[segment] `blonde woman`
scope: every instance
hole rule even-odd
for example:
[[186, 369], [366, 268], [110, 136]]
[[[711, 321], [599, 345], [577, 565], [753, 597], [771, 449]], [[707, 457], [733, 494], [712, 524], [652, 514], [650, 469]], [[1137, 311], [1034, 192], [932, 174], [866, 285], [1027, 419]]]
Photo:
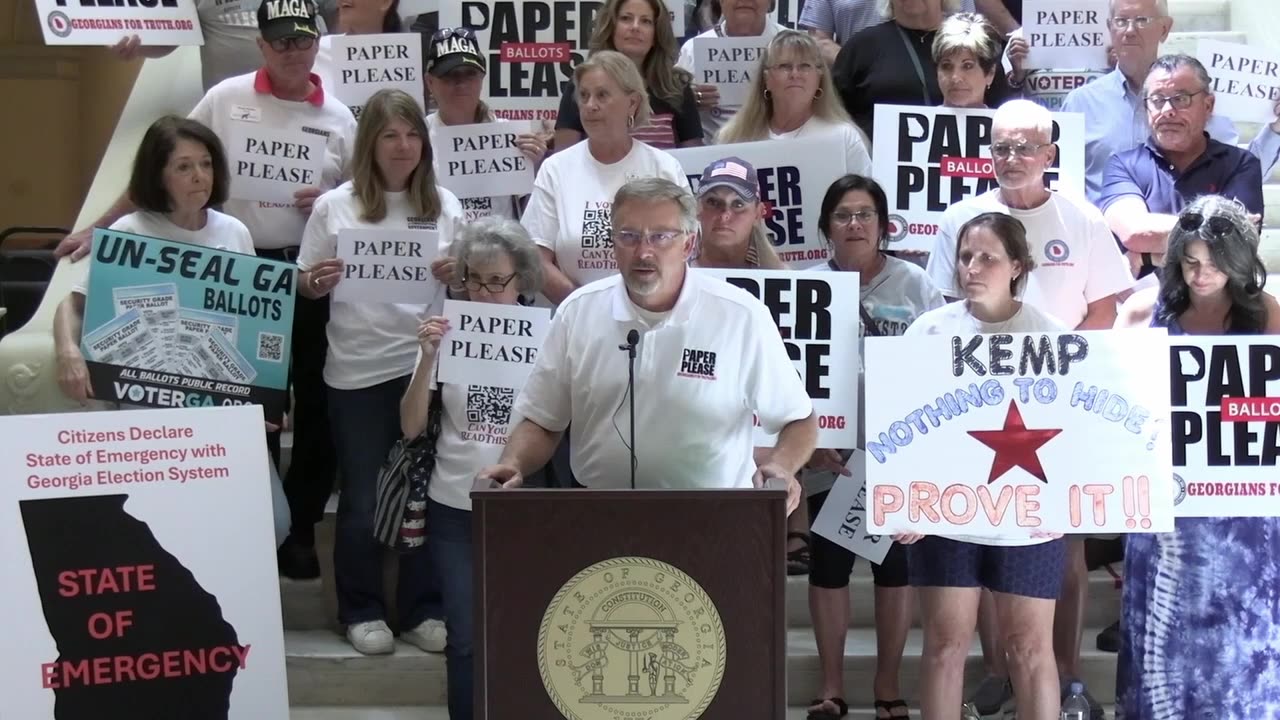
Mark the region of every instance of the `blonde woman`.
[[763, 221], [767, 209], [761, 198], [757, 172], [751, 164], [737, 157], [726, 157], [710, 164], [704, 169], [697, 194], [700, 231], [696, 254], [690, 261], [692, 267], [734, 269], [788, 269], [774, 249]]
[[[690, 72], [675, 67], [674, 59], [678, 50], [669, 13], [661, 0], [608, 0], [597, 14], [590, 43], [591, 52], [610, 50], [621, 52], [635, 63], [646, 83], [651, 114], [648, 123], [630, 128], [635, 139], [660, 149], [703, 145], [703, 132]], [[581, 141], [585, 134], [574, 88], [571, 84], [563, 94], [556, 123], [555, 148], [561, 150]]]
[[614, 195], [625, 183], [634, 178], [661, 177], [688, 188], [688, 181], [678, 161], [670, 155], [633, 139], [630, 130], [649, 122], [650, 110], [644, 81], [634, 63], [626, 56], [616, 51], [599, 51], [575, 68], [574, 82], [587, 140], [549, 157], [538, 171], [532, 196], [521, 221], [539, 247], [544, 260], [544, 296], [557, 305], [579, 286], [617, 274], [611, 238], [611, 206]]
[[[329, 346], [324, 373], [341, 484], [334, 552], [339, 618], [353, 647], [363, 654], [385, 654], [394, 651], [394, 640], [386, 619], [380, 551], [372, 532], [376, 475], [391, 446], [400, 436], [399, 404], [412, 376], [418, 352], [417, 329], [427, 304], [385, 304], [334, 302], [327, 328]], [[435, 230], [441, 250], [448, 249], [463, 213], [457, 197], [436, 183], [424, 112], [414, 99], [401, 91], [384, 90], [373, 95], [362, 112], [355, 139], [352, 180], [319, 197], [305, 229], [299, 260], [299, 292], [310, 299], [327, 296], [344, 276], [343, 260], [335, 258], [338, 234], [344, 229]], [[443, 652], [447, 640], [430, 552], [400, 555], [397, 601], [401, 639], [430, 652]], [[438, 242], [425, 232], [423, 242]]]
[[821, 138], [841, 143], [846, 160], [845, 173], [870, 176], [871, 164], [865, 139], [841, 106], [832, 85], [831, 75], [816, 40], [800, 31], [784, 30], [775, 35], [763, 53], [746, 104], [720, 132], [717, 138], [718, 144], [792, 138]]

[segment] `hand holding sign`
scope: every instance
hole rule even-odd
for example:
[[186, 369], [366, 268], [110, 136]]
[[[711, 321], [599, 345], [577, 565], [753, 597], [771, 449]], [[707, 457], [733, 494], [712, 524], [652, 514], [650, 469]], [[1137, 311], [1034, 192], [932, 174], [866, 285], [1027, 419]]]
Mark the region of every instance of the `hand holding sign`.
[[1029, 45], [1024, 36], [1015, 36], [1010, 39], [1007, 49], [1007, 55], [1012, 68], [1009, 74], [1010, 82], [1015, 85], [1021, 85], [1027, 74], [1026, 62], [1029, 54]]
[[67, 348], [66, 353], [59, 353], [57, 357], [57, 383], [65, 396], [84, 405], [93, 396], [87, 364], [83, 355], [77, 347]]
[[324, 191], [317, 187], [308, 187], [294, 192], [294, 204], [297, 209], [305, 214], [310, 214], [316, 200]]
[[434, 316], [425, 320], [420, 324], [417, 335], [424, 356], [434, 357], [437, 353], [444, 335], [450, 330], [450, 324], [448, 319], [442, 316]]
[[314, 264], [308, 273], [308, 278], [305, 285], [314, 299], [323, 297], [333, 290], [341, 279], [344, 271], [344, 264], [342, 258], [330, 258]]
[[699, 108], [705, 110], [713, 108], [719, 105], [720, 99], [720, 95], [719, 91], [715, 85], [707, 84], [698, 84], [694, 85], [695, 95]]

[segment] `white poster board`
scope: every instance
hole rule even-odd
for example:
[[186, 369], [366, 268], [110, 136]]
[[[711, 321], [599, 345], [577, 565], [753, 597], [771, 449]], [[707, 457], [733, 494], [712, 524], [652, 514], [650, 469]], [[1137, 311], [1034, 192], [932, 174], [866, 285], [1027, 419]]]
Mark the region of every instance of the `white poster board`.
[[752, 80], [759, 69], [760, 59], [769, 43], [769, 38], [754, 36], [750, 37], [698, 37], [693, 39], [694, 67], [693, 72], [694, 84], [716, 85], [720, 98], [720, 103], [726, 106], [739, 107], [745, 104], [750, 92]]
[[231, 176], [230, 197], [243, 200], [291, 205], [295, 202], [294, 194], [299, 190], [320, 185], [326, 147], [326, 138], [317, 134], [272, 129], [256, 123], [233, 123], [232, 133], [227, 145], [228, 161]]
[[[866, 440], [870, 531], [890, 533], [908, 531], [945, 535], [1029, 537], [1038, 532], [1077, 533], [1167, 532], [1173, 530], [1172, 464], [1168, 432], [1161, 432], [1169, 419], [1168, 344], [1163, 330], [1144, 329], [1121, 332], [1105, 331], [1033, 334], [953, 335], [945, 334], [866, 339]], [[904, 382], [904, 368], [910, 368], [910, 382]]]
[[516, 144], [518, 135], [533, 132], [532, 124], [527, 121], [513, 121], [449, 126], [441, 124], [432, 133], [438, 182], [460, 198], [518, 196], [531, 194], [535, 175], [532, 165]]
[[444, 314], [451, 326], [442, 340], [439, 353], [438, 378], [443, 383], [499, 387], [521, 389], [533, 367], [549, 328], [550, 310], [545, 308], [450, 300], [444, 302]]
[[1107, 69], [1107, 48], [1110, 43], [1110, 35], [1107, 21], [1109, 13], [1107, 0], [1025, 0], [1023, 8], [1023, 32], [1030, 48], [1025, 67], [1040, 69], [1068, 68], [1086, 70]]
[[[850, 272], [700, 269], [705, 273], [722, 279], [747, 291], [769, 308], [787, 351], [812, 401], [819, 425], [817, 446], [823, 448], [851, 448], [857, 446], [859, 346], [859, 274]], [[777, 436], [766, 433], [756, 424], [755, 445], [773, 447]]]
[[873, 563], [882, 564], [894, 541], [888, 536], [871, 534], [867, 531], [866, 452], [855, 449], [845, 466], [852, 474], [848, 476], [838, 476], [811, 528], [813, 532]]
[[1184, 517], [1280, 517], [1280, 475], [1275, 472], [1280, 451], [1280, 336], [1214, 337], [1170, 336], [1172, 414], [1168, 428], [1172, 446], [1175, 514]]
[[[942, 217], [949, 205], [977, 196], [997, 187], [990, 151], [994, 110], [888, 105], [875, 106], [875, 134], [873, 140], [873, 174], [886, 193], [890, 210], [889, 227], [892, 249], [932, 251]], [[1045, 173], [1045, 181], [1049, 188], [1084, 199], [1085, 159], [1084, 116], [1078, 113], [1053, 113], [1052, 141], [1058, 146], [1055, 160]]]
[[332, 291], [333, 302], [361, 303], [430, 304], [439, 292], [439, 285], [429, 267], [438, 254], [438, 232], [433, 230], [405, 230], [348, 228], [339, 231], [335, 256], [344, 262], [344, 275]]
[[393, 89], [405, 92], [415, 99], [422, 108], [426, 107], [423, 80], [421, 74], [423, 65], [421, 37], [415, 33], [390, 33], [386, 34], [360, 35], [341, 34], [332, 37], [332, 74], [335, 84], [333, 90], [336, 98], [349, 107], [358, 121], [364, 105], [373, 94], [382, 89]]
[[70, 716], [112, 718], [169, 716], [179, 696], [186, 707], [230, 707], [229, 720], [287, 720], [289, 715], [279, 585], [272, 549], [275, 543], [263, 415], [259, 405], [215, 408], [78, 413], [0, 417], [0, 464], [7, 481], [0, 490], [0, 544], [7, 552], [1, 573], [8, 624], [5, 653], [0, 654], [0, 714], [7, 718], [41, 719]]
[[761, 199], [771, 208], [764, 222], [775, 249], [782, 260], [797, 269], [805, 269], [828, 260], [829, 250], [818, 229], [822, 198], [832, 181], [844, 174], [846, 161], [843, 149], [836, 152], [822, 139], [803, 138], [676, 149], [668, 152], [680, 162], [695, 194], [704, 169], [713, 162], [734, 155], [755, 166], [760, 185]]
[[46, 45], [89, 46], [113, 45], [126, 37], [138, 35], [143, 46], [199, 46], [205, 43], [194, 0], [158, 0], [106, 3], [87, 0], [34, 0]]
[[1262, 47], [1200, 39], [1197, 44], [1196, 57], [1205, 67], [1211, 79], [1215, 100], [1214, 112], [1240, 122], [1272, 123], [1276, 118], [1275, 104], [1280, 98], [1280, 52]]

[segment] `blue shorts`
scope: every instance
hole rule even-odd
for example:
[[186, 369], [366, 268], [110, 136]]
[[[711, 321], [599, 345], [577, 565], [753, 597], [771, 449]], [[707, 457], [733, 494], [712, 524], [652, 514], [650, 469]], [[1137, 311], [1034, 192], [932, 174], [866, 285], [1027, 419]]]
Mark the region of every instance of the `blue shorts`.
[[908, 573], [912, 587], [983, 587], [995, 592], [1034, 598], [1057, 599], [1061, 589], [1065, 568], [1066, 540], [1061, 538], [1030, 546], [993, 546], [959, 541], [937, 536], [927, 536], [909, 547]]

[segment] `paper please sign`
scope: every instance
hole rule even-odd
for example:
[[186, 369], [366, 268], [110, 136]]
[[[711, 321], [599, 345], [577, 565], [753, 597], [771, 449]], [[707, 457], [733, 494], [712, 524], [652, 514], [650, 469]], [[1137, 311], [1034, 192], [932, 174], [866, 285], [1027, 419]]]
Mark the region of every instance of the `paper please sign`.
[[[1167, 341], [1163, 331], [1146, 329], [1121, 332], [916, 336], [866, 339], [866, 440], [871, 532], [911, 531], [938, 534], [1022, 536], [1037, 532], [1086, 533], [1171, 532], [1173, 525], [1171, 454], [1168, 433]], [[904, 382], [902, 368], [911, 368], [910, 382]]]
[[366, 102], [379, 90], [388, 89], [401, 90], [415, 99], [421, 107], [426, 108], [422, 75], [422, 40], [417, 34], [396, 33], [391, 34], [357, 35], [345, 34], [333, 36], [332, 40], [334, 91], [335, 97], [350, 108], [358, 120]]
[[[889, 230], [894, 249], [932, 251], [942, 216], [949, 206], [997, 187], [990, 151], [994, 110], [882, 105], [875, 106], [876, 131], [873, 141], [873, 174], [887, 194], [890, 213]], [[1079, 113], [1053, 113], [1052, 141], [1058, 147], [1055, 159], [1043, 176], [1048, 187], [1084, 198], [1084, 116]]]
[[1240, 122], [1272, 123], [1276, 117], [1275, 104], [1280, 98], [1280, 52], [1259, 47], [1200, 39], [1197, 44], [1196, 57], [1202, 62], [1212, 79], [1212, 89], [1216, 97], [1214, 111]]
[[[813, 271], [741, 270], [703, 269], [699, 271], [722, 279], [747, 291], [768, 307], [781, 336], [788, 355], [801, 378], [818, 417], [818, 448], [851, 448], [857, 445], [859, 338], [859, 282], [857, 273]], [[757, 424], [756, 445], [771, 446], [777, 436], [767, 434]]]
[[1023, 11], [1024, 24], [1023, 31], [1029, 46], [1026, 67], [1043, 69], [1066, 68], [1082, 70], [1108, 69], [1107, 50], [1110, 38], [1107, 22], [1109, 13], [1108, 0], [1025, 0]]
[[751, 37], [698, 37], [694, 39], [694, 84], [707, 84], [717, 86], [722, 104], [733, 107], [744, 105], [749, 95], [752, 78], [759, 69], [760, 59], [769, 42], [767, 38], [755, 36]]
[[1193, 517], [1280, 517], [1280, 474], [1276, 474], [1280, 442], [1280, 337], [1199, 338], [1179, 335], [1169, 338], [1172, 410], [1169, 433], [1172, 445], [1175, 515]]
[[195, 0], [35, 0], [46, 45], [95, 46], [113, 45], [128, 36], [138, 35], [143, 46], [197, 46], [205, 44], [199, 21]]
[[88, 365], [93, 392], [98, 400], [159, 407], [199, 407], [250, 403], [265, 405], [273, 418], [283, 411], [287, 401], [286, 386], [295, 295], [296, 269], [292, 264], [105, 229], [95, 229], [89, 274], [81, 348]]
[[845, 467], [852, 472], [852, 476], [841, 476], [837, 478], [812, 526], [813, 532], [876, 564], [882, 563], [893, 543], [889, 536], [869, 534], [867, 530], [866, 494], [866, 452], [855, 449]]
[[333, 302], [353, 303], [429, 304], [438, 293], [439, 284], [430, 271], [431, 262], [438, 256], [438, 233], [433, 230], [379, 230], [350, 228], [339, 231], [335, 256], [344, 262], [343, 275], [333, 291]]
[[222, 708], [219, 717], [231, 720], [286, 720], [289, 716], [282, 621], [275, 561], [261, 549], [275, 546], [263, 414], [260, 407], [241, 407], [58, 414], [0, 417], [0, 475], [8, 479], [0, 490], [0, 542], [7, 552], [0, 576], [5, 592], [6, 631], [5, 672], [0, 673], [0, 711], [7, 719], [192, 717], [185, 708]]
[[732, 155], [745, 160], [756, 168], [762, 201], [769, 206], [764, 225], [781, 260], [798, 269], [809, 268], [826, 260], [830, 252], [818, 229], [822, 199], [831, 182], [845, 173], [845, 157], [843, 152], [833, 152], [830, 144], [816, 138], [806, 138], [675, 149], [668, 152], [679, 161], [695, 194], [704, 169], [713, 162]]
[[236, 199], [293, 205], [296, 191], [319, 185], [325, 154], [326, 137], [299, 131], [283, 131], [260, 126], [254, 123], [234, 122], [228, 150], [231, 175], [230, 196]]
[[549, 328], [550, 310], [546, 308], [447, 300], [444, 304], [444, 315], [448, 320], [451, 328], [442, 341], [439, 355], [438, 380], [443, 383], [522, 389], [532, 369]]
[[437, 127], [432, 137], [439, 183], [461, 198], [519, 196], [531, 193], [535, 174], [531, 164], [516, 144], [518, 135], [533, 132], [529, 121], [514, 121]]

